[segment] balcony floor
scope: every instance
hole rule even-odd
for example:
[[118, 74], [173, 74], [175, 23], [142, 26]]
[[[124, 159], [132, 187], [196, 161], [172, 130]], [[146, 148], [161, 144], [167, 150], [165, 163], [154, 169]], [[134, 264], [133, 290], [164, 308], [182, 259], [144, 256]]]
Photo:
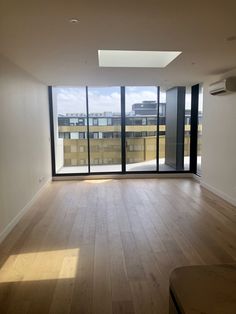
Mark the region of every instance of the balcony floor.
[[[142, 162], [138, 163], [128, 164], [126, 166], [126, 170], [127, 172], [138, 171], [155, 171], [156, 169], [156, 160], [151, 160], [149, 161]], [[92, 165], [90, 170], [92, 173], [111, 172], [121, 172], [121, 165]], [[77, 173], [81, 174], [85, 173], [85, 175], [88, 171], [88, 166], [66, 166], [68, 167], [63, 167], [56, 173], [61, 174], [66, 174]], [[165, 164], [165, 160], [164, 158], [159, 160], [160, 161], [159, 166], [160, 171], [175, 171], [175, 169]], [[189, 157], [185, 157], [184, 163], [185, 167], [185, 170], [189, 170]], [[198, 166], [200, 166], [201, 162], [201, 157], [198, 157]]]

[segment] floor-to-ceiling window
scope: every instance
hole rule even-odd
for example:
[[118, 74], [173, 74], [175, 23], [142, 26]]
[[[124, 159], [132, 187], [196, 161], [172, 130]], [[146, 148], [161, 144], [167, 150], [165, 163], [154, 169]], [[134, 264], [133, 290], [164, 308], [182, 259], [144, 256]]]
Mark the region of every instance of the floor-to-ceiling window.
[[158, 136], [159, 134], [158, 143], [158, 150], [159, 148], [158, 155], [159, 156], [158, 163], [158, 167], [159, 171], [165, 171], [169, 168], [166, 166], [165, 165], [165, 141], [166, 121], [166, 90], [162, 88], [160, 88], [159, 97], [159, 113], [158, 117], [159, 131]]
[[[126, 87], [52, 87], [53, 122], [54, 138], [54, 154], [55, 174], [80, 174], [142, 172], [176, 172], [189, 171], [190, 158], [191, 124], [191, 89], [184, 86], [173, 87], [168, 89], [152, 86], [130, 86]], [[199, 130], [201, 130], [201, 106], [199, 106]]]
[[185, 103], [185, 108], [184, 127], [184, 170], [189, 170], [190, 168], [190, 146], [191, 126], [191, 86], [187, 86], [186, 88]]
[[53, 106], [54, 136], [55, 158], [55, 169], [56, 173], [73, 173], [77, 172], [82, 173], [88, 173], [88, 152], [87, 129], [87, 118], [86, 95], [86, 89], [83, 87], [53, 87]]
[[199, 87], [199, 92], [198, 109], [198, 125], [197, 142], [197, 174], [200, 175], [201, 175], [201, 158], [202, 136], [202, 126], [203, 108], [203, 84], [200, 84]]
[[156, 171], [157, 169], [157, 118], [158, 103], [157, 98], [157, 87], [150, 86], [140, 87], [125, 87], [125, 130], [126, 152], [126, 171]]
[[120, 87], [88, 87], [89, 132], [90, 163], [90, 173], [101, 172], [121, 172], [121, 106]]

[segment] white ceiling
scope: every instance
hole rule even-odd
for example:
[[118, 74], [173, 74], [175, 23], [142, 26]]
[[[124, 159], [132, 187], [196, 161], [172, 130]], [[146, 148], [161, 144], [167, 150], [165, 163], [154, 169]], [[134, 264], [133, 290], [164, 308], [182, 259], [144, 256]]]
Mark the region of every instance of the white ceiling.
[[[207, 76], [223, 73], [236, 67], [236, 40], [227, 42], [226, 38], [236, 35], [236, 0], [213, 1], [209, 0], [200, 1], [182, 0], [148, 0], [144, 1], [122, 0], [49, 0], [45, 1], [23, 0], [1, 0], [0, 9], [0, 52], [7, 57], [43, 82], [50, 85], [167, 85], [193, 84], [203, 81]], [[124, 68], [98, 68], [98, 49], [125, 50], [167, 50], [184, 51], [181, 55], [164, 69]], [[70, 18], [77, 18], [81, 21], [76, 24], [69, 23]]]

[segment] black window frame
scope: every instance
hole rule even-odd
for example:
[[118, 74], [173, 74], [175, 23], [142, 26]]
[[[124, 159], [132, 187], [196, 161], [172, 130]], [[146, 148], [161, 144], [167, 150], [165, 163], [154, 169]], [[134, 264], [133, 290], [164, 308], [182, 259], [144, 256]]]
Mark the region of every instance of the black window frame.
[[[108, 175], [115, 174], [113, 175], [126, 174], [155, 174], [188, 173], [192, 173], [197, 174], [197, 133], [198, 111], [199, 87], [199, 83], [191, 87], [191, 114], [190, 125], [191, 129], [190, 136], [190, 170], [172, 171], [159, 171], [159, 139], [160, 135], [159, 126], [163, 123], [165, 118], [159, 114], [160, 106], [164, 106], [160, 102], [160, 87], [157, 85], [157, 112], [156, 123], [157, 127], [156, 136], [156, 170], [152, 171], [126, 171], [126, 139], [125, 128], [126, 124], [125, 107], [125, 86], [120, 86], [121, 100], [121, 117], [112, 117], [112, 125], [116, 125], [115, 120], [121, 120], [121, 159], [122, 157], [121, 171], [117, 172], [91, 172], [90, 169], [90, 136], [89, 127], [94, 125], [93, 119], [96, 118], [98, 123], [98, 117], [92, 117], [89, 115], [88, 104], [88, 88], [86, 85], [86, 100], [87, 116], [83, 118], [88, 122], [83, 125], [87, 125], [87, 137], [84, 138], [87, 139], [88, 151], [88, 172], [84, 173], [56, 173], [55, 162], [54, 120], [53, 105], [53, 97], [52, 86], [48, 86], [49, 111], [51, 146], [51, 156], [52, 176], [55, 177], [100, 175]], [[92, 120], [92, 124], [88, 123]]]

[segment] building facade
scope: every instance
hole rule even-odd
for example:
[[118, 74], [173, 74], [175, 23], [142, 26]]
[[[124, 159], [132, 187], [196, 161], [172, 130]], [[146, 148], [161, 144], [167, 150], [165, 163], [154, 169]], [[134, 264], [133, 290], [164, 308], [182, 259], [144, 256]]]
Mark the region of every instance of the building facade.
[[[72, 114], [58, 115], [58, 136], [63, 142], [64, 166], [80, 166], [88, 164], [88, 144], [90, 152], [90, 165], [96, 165], [121, 164], [121, 117], [119, 114], [108, 112], [103, 113], [97, 113], [89, 114], [88, 118], [83, 114]], [[126, 142], [126, 163], [137, 163], [155, 159], [157, 155], [157, 103], [152, 101], [145, 101], [141, 103], [136, 103], [132, 105], [132, 111], [127, 115], [125, 120], [126, 126], [125, 130]], [[159, 158], [165, 158], [165, 102], [159, 105]], [[190, 146], [190, 110], [186, 110], [185, 115], [185, 134], [184, 143], [185, 149], [184, 154], [188, 157]]]

